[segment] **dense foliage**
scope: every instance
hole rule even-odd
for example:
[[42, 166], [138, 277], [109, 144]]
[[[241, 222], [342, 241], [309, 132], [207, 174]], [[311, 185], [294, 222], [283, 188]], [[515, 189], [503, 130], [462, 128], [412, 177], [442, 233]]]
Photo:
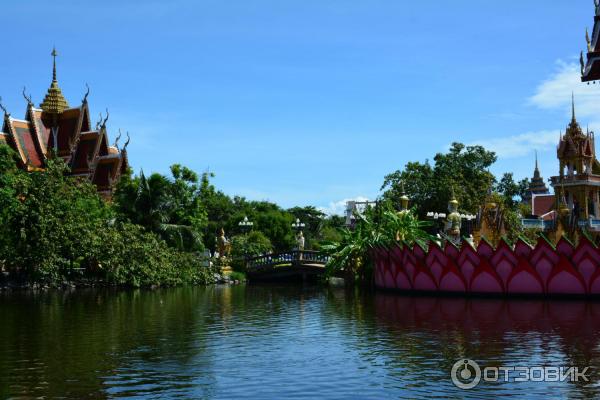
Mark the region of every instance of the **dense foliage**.
[[238, 225], [246, 216], [253, 224], [252, 230], [261, 232], [271, 242], [274, 251], [288, 251], [296, 245], [295, 234], [291, 224], [297, 219], [305, 224], [304, 233], [306, 240], [305, 249], [316, 248], [320, 242], [335, 234], [335, 229], [343, 226], [343, 219], [336, 216], [328, 217], [314, 207], [297, 207], [286, 210], [273, 203], [266, 201], [249, 201], [242, 197], [236, 196], [232, 198], [217, 190], [209, 181], [209, 174], [204, 174], [201, 190], [201, 201], [205, 209], [208, 221], [205, 227], [203, 240], [206, 247], [214, 252], [216, 246], [215, 239], [220, 228], [224, 228], [227, 236], [233, 237], [244, 233], [243, 228]]
[[483, 202], [489, 189], [493, 184], [495, 179], [488, 169], [496, 160], [496, 155], [480, 146], [466, 146], [460, 143], [453, 143], [448, 153], [439, 153], [435, 155], [433, 167], [428, 161], [422, 162], [408, 162], [403, 170], [398, 170], [386, 176], [381, 189], [385, 190], [383, 197], [396, 206], [400, 204], [401, 182], [404, 182], [405, 189], [416, 209], [419, 216], [424, 217], [428, 211], [441, 212], [445, 211], [453, 189], [462, 209], [473, 214]]
[[[500, 205], [508, 239], [522, 235], [534, 237], [537, 233], [524, 231], [519, 220], [531, 212], [523, 202], [529, 183], [526, 179], [516, 183], [511, 173], [504, 174], [498, 182], [488, 169], [496, 160], [495, 154], [480, 147], [454, 143], [447, 153], [438, 153], [433, 163], [410, 162], [404, 168], [386, 176], [382, 188], [384, 192], [377, 206], [357, 215], [356, 225], [351, 230], [345, 228], [345, 219], [340, 216], [328, 216], [313, 206], [286, 209], [267, 201], [250, 201], [238, 196], [231, 197], [216, 189], [211, 183], [212, 173], [199, 174], [179, 164], [172, 165], [169, 177], [155, 172], [147, 177], [142, 171], [138, 176], [128, 173], [121, 178], [112, 202], [101, 199], [92, 183], [67, 176], [67, 167], [60, 159], [50, 159], [45, 171], [25, 172], [17, 167], [19, 160], [9, 147], [0, 145], [0, 257], [2, 268], [32, 280], [56, 282], [70, 279], [81, 270], [86, 270], [86, 276], [109, 283], [138, 286], [209, 282], [212, 274], [201, 255], [207, 250], [215, 252], [218, 233], [222, 227], [231, 243], [231, 255], [224, 260], [238, 270], [243, 270], [245, 258], [272, 252], [289, 251], [297, 246], [293, 223], [298, 220], [304, 223], [305, 249], [318, 249], [330, 255], [329, 273], [339, 273], [342, 269], [349, 279], [369, 279], [372, 268], [369, 263], [369, 252], [376, 246], [387, 246], [395, 242], [425, 243], [435, 231], [432, 225], [421, 221], [428, 211], [445, 212], [453, 189], [460, 203], [460, 212], [476, 213], [487, 199]], [[397, 212], [403, 188], [407, 193], [414, 208], [408, 212]], [[238, 225], [246, 216], [253, 224], [251, 229]]]
[[3, 263], [3, 268], [25, 279], [50, 283], [56, 283], [71, 279], [83, 269], [87, 272], [85, 277], [112, 284], [120, 284], [136, 286], [155, 285], [169, 285], [189, 282], [200, 283], [209, 281], [210, 275], [207, 268], [200, 267], [201, 260], [190, 253], [182, 252], [170, 246], [151, 230], [124, 220], [120, 220], [113, 206], [99, 197], [94, 186], [85, 180], [65, 176], [67, 166], [59, 159], [49, 160], [47, 170], [28, 173], [16, 168], [15, 154], [9, 147], [0, 145], [0, 257]]
[[[216, 190], [210, 182], [211, 174], [206, 173], [201, 176], [181, 165], [172, 165], [170, 177], [155, 173], [147, 176], [142, 172], [134, 177], [130, 172], [121, 178], [112, 202], [103, 201], [89, 181], [67, 176], [68, 167], [59, 159], [50, 159], [44, 171], [26, 172], [17, 167], [19, 160], [9, 147], [0, 145], [0, 257], [3, 269], [27, 280], [53, 283], [82, 278], [81, 271], [85, 271], [84, 278], [114, 284], [139, 286], [179, 284], [189, 282], [208, 282], [212, 275], [205, 265], [209, 262], [201, 257], [205, 248], [214, 251], [218, 230], [223, 227], [232, 244], [232, 259], [241, 269], [244, 257], [274, 251], [284, 251], [295, 247], [295, 233], [291, 225], [297, 217], [306, 224], [307, 249], [326, 238], [337, 236], [336, 229], [343, 221], [338, 217], [328, 218], [314, 207], [297, 208], [285, 210], [267, 201], [248, 201], [241, 197], [230, 197]], [[244, 234], [238, 224], [246, 215], [254, 224], [252, 231]]]
[[172, 179], [156, 173], [147, 178], [142, 171], [138, 177], [133, 178], [126, 176], [120, 180], [114, 200], [116, 208], [120, 218], [142, 226], [148, 230], [157, 234], [171, 246], [183, 251], [199, 251], [203, 249], [202, 238], [202, 231], [207, 221], [206, 213], [201, 204], [200, 187], [197, 174], [185, 167], [176, 164], [171, 167]]
[[384, 190], [382, 200], [393, 206], [398, 207], [402, 190], [402, 183], [418, 215], [423, 219], [428, 212], [446, 212], [451, 195], [453, 190], [460, 205], [460, 212], [476, 214], [490, 195], [500, 207], [503, 215], [503, 223], [508, 239], [513, 240], [522, 235], [535, 235], [524, 231], [519, 219], [532, 213], [530, 205], [523, 202], [529, 185], [528, 178], [515, 183], [513, 173], [505, 173], [498, 182], [489, 169], [496, 160], [496, 155], [481, 146], [466, 146], [460, 143], [453, 143], [448, 152], [435, 154], [433, 166], [428, 162], [408, 162], [403, 170], [398, 170], [386, 176], [381, 189]]
[[362, 281], [370, 281], [373, 269], [370, 259], [370, 253], [376, 246], [389, 246], [393, 243], [418, 243], [425, 246], [432, 237], [424, 230], [431, 224], [419, 220], [414, 211], [401, 212], [399, 213], [383, 205], [378, 208], [370, 209], [363, 213], [356, 215], [356, 222], [353, 229], [342, 229], [340, 241], [325, 243], [320, 249], [331, 257], [327, 265], [328, 274], [332, 275], [344, 271], [344, 275], [347, 281], [358, 279]]
[[231, 254], [232, 262], [232, 267], [237, 270], [243, 270], [245, 263], [245, 259], [265, 254], [272, 252], [273, 248], [271, 241], [260, 231], [253, 231], [247, 234], [236, 235], [231, 240], [231, 244], [232, 250]]

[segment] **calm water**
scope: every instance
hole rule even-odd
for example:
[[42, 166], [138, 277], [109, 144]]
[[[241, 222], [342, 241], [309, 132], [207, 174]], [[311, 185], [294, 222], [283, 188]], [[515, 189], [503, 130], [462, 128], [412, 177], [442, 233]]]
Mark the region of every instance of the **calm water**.
[[94, 291], [36, 294], [0, 294], [0, 398], [62, 397], [67, 398], [222, 398], [227, 399], [336, 398], [475, 398], [516, 395], [522, 398], [599, 398], [599, 372], [594, 369], [589, 383], [482, 383], [471, 391], [458, 390], [450, 381], [450, 370], [455, 361], [466, 356], [486, 366], [515, 365], [598, 366], [600, 358], [600, 303], [409, 298], [398, 295], [348, 292], [342, 289], [237, 286], [233, 287], [186, 288], [151, 291]]

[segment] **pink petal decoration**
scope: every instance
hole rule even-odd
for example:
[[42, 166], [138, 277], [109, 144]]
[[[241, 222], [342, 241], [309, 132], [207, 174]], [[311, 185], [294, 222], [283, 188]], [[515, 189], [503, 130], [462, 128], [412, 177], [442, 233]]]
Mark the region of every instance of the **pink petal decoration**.
[[507, 293], [524, 294], [540, 294], [544, 293], [544, 286], [542, 281], [538, 274], [531, 266], [528, 261], [522, 258], [520, 259], [516, 268], [512, 272], [508, 280], [507, 289]]
[[482, 259], [480, 265], [475, 271], [470, 286], [471, 292], [476, 293], [495, 293], [499, 294], [504, 292], [502, 281], [486, 259]]
[[425, 259], [426, 253], [421, 246], [416, 243], [413, 245], [412, 252], [412, 253], [416, 259], [421, 260], [421, 261]]
[[417, 261], [413, 281], [413, 286], [415, 290], [419, 291], [433, 291], [437, 290], [437, 285], [435, 279], [429, 269], [427, 268], [421, 263]]
[[584, 280], [577, 270], [573, 266], [569, 260], [564, 256], [562, 256], [549, 278], [547, 286], [547, 292], [550, 294], [571, 294], [582, 295], [586, 293], [586, 285]]
[[585, 283], [586, 292], [589, 293], [590, 291], [590, 287], [593, 275], [595, 274], [598, 269], [598, 264], [597, 260], [593, 259], [590, 255], [586, 253], [582, 258], [578, 258], [579, 261], [575, 263], [578, 271], [581, 275]]
[[444, 252], [448, 259], [452, 259], [452, 260], [456, 261], [460, 253], [458, 247], [450, 242], [446, 242], [445, 249], [444, 247]]
[[465, 280], [455, 263], [451, 260], [448, 261], [447, 267], [442, 276], [440, 282], [440, 290], [450, 292], [467, 292], [467, 285]]
[[556, 246], [556, 250], [559, 255], [562, 255], [567, 257], [571, 257], [574, 253], [575, 249], [571, 243], [563, 237], [562, 236]]
[[478, 247], [477, 248], [477, 253], [478, 253], [480, 257], [484, 258], [489, 259], [494, 255], [494, 248], [487, 241], [482, 239], [479, 243]]
[[515, 244], [514, 252], [517, 257], [522, 257], [529, 258], [533, 250], [533, 248], [526, 242], [523, 239], [519, 238]]

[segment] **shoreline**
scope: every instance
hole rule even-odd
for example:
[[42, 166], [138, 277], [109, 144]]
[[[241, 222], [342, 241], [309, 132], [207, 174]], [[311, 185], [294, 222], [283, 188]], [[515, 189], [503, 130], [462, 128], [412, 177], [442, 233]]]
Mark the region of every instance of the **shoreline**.
[[189, 286], [233, 285], [245, 284], [246, 280], [237, 280], [231, 279], [228, 275], [219, 273], [213, 273], [213, 281], [205, 283], [196, 283], [190, 282], [173, 285], [166, 285], [158, 284], [139, 286], [128, 284], [124, 284], [108, 283], [100, 280], [89, 278], [90, 279], [65, 280], [58, 282], [25, 281], [20, 279], [8, 279], [5, 271], [0, 279], [0, 292], [44, 291], [55, 290], [70, 291], [80, 289], [147, 289], [151, 290]]

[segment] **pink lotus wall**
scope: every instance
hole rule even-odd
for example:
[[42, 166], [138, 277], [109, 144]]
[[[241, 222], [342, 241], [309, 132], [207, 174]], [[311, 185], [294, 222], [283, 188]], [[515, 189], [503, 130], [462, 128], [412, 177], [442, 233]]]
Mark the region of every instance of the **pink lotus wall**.
[[373, 250], [372, 255], [375, 267], [375, 285], [380, 288], [422, 292], [436, 292], [492, 294], [565, 295], [600, 295], [600, 251], [593, 243], [583, 238], [577, 247], [562, 239], [555, 248], [544, 239], [540, 239], [534, 248], [520, 240], [512, 247], [502, 240], [496, 249], [483, 240], [476, 249], [465, 243], [460, 249], [449, 244], [442, 248], [432, 243], [426, 251], [417, 245], [409, 246], [399, 244], [389, 248], [377, 248]]

